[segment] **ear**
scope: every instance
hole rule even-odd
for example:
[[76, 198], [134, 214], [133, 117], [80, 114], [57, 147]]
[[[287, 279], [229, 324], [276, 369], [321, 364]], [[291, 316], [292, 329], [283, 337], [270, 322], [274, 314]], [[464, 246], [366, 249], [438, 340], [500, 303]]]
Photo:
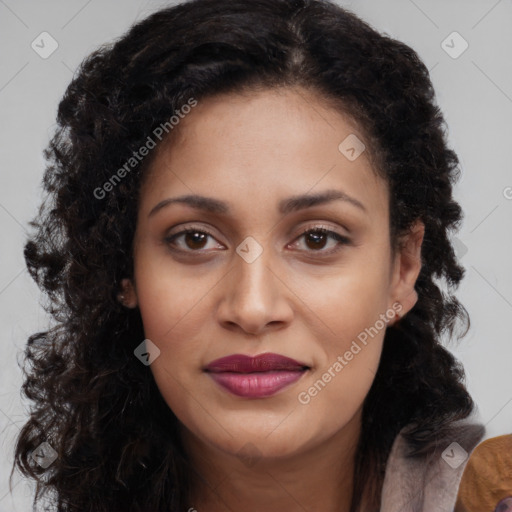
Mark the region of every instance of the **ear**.
[[138, 305], [137, 296], [134, 284], [131, 279], [125, 278], [121, 282], [121, 292], [116, 296], [123, 306], [134, 309]]
[[[399, 312], [397, 320], [411, 310], [418, 300], [418, 296], [414, 287], [422, 266], [421, 257], [421, 248], [423, 240], [425, 227], [422, 221], [417, 220], [413, 225], [407, 234], [401, 237], [399, 247], [396, 253], [392, 275], [392, 280], [390, 297], [391, 303], [389, 307], [395, 304], [393, 308]], [[396, 309], [396, 303], [401, 304], [401, 309]]]

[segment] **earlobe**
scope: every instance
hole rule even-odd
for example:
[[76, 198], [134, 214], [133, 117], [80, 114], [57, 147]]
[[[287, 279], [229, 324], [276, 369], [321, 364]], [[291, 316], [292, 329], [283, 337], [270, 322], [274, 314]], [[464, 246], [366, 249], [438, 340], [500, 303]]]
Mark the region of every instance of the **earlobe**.
[[392, 297], [394, 301], [401, 304], [400, 317], [402, 317], [413, 308], [418, 299], [418, 295], [415, 289], [415, 284], [421, 270], [422, 265], [421, 256], [421, 249], [423, 241], [425, 228], [424, 223], [418, 220], [413, 225], [408, 233], [402, 238], [400, 248], [396, 257], [392, 289]]
[[138, 304], [137, 297], [134, 285], [131, 279], [125, 278], [121, 282], [121, 292], [117, 296], [118, 301], [124, 306], [128, 308], [135, 308]]

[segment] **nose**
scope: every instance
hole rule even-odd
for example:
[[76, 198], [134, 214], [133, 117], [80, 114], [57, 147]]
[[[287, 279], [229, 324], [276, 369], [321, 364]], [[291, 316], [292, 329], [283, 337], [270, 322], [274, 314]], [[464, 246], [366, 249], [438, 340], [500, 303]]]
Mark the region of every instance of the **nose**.
[[238, 330], [248, 334], [261, 335], [273, 330], [280, 329], [289, 324], [293, 316], [293, 309], [291, 303], [292, 292], [286, 285], [277, 265], [272, 265], [265, 250], [257, 259], [251, 262], [246, 261], [241, 257], [235, 254], [234, 261], [234, 266], [222, 281], [220, 290], [222, 295], [217, 312], [217, 318], [222, 327], [234, 331]]

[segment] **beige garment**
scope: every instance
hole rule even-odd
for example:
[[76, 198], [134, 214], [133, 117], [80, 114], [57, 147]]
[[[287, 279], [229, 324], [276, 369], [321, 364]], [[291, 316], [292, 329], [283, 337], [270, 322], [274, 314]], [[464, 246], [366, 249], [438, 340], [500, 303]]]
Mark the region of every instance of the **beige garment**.
[[425, 454], [414, 458], [406, 457], [409, 450], [408, 443], [400, 433], [395, 440], [386, 467], [385, 477], [382, 491], [380, 512], [454, 512], [459, 484], [465, 467], [468, 462], [468, 457], [484, 436], [486, 428], [473, 417], [452, 423], [453, 428], [448, 437], [440, 437], [437, 441], [435, 446]]

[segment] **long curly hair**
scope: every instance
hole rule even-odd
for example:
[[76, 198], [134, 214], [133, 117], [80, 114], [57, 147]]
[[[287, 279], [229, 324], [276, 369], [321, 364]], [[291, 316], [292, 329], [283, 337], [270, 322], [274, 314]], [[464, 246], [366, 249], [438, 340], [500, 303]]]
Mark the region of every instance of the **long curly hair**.
[[[123, 278], [133, 276], [132, 248], [141, 182], [156, 150], [112, 183], [111, 179], [158, 128], [194, 97], [199, 102], [215, 94], [267, 88], [298, 86], [311, 91], [357, 122], [364, 135], [372, 161], [389, 186], [391, 246], [398, 247], [399, 239], [419, 218], [425, 225], [421, 271], [415, 286], [419, 300], [406, 316], [386, 330], [380, 366], [363, 405], [362, 428], [356, 459], [352, 512], [359, 510], [363, 495], [372, 509], [378, 510], [386, 463], [395, 436], [407, 425], [412, 458], [425, 452], [454, 421], [468, 417], [475, 406], [465, 387], [463, 367], [442, 345], [443, 338], [463, 337], [469, 327], [468, 313], [452, 293], [464, 276], [451, 244], [449, 232], [458, 229], [463, 214], [451, 191], [459, 175], [457, 155], [446, 145], [445, 126], [426, 67], [411, 47], [378, 32], [346, 9], [324, 0], [194, 0], [160, 10], [135, 25], [118, 41], [101, 47], [84, 60], [59, 105], [57, 129], [45, 152], [47, 165], [43, 180], [45, 196], [24, 249], [27, 267], [46, 298], [45, 306], [53, 321], [46, 331], [30, 335], [24, 354], [24, 395], [31, 401], [30, 416], [16, 440], [14, 467], [37, 482], [33, 508], [41, 502], [47, 510], [91, 512], [185, 510], [196, 476], [180, 440], [178, 420], [163, 399], [149, 370], [133, 354], [145, 336], [139, 310], [124, 308], [117, 299]], [[34, 462], [31, 452], [45, 440], [54, 448], [58, 456], [46, 470]]]

